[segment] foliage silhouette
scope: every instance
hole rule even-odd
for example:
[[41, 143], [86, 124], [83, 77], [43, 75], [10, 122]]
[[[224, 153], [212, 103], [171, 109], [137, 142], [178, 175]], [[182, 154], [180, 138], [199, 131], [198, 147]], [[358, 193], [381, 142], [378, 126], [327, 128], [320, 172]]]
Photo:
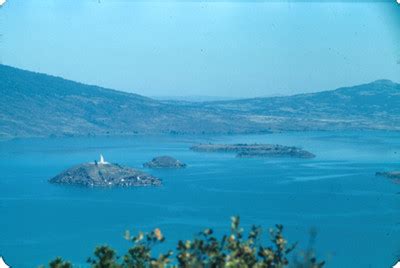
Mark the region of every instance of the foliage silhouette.
[[[155, 258], [152, 254], [152, 250], [154, 246], [163, 242], [165, 239], [160, 229], [147, 233], [140, 232], [137, 236], [131, 236], [130, 232], [126, 231], [125, 238], [134, 244], [121, 258], [117, 255], [116, 251], [108, 246], [100, 246], [95, 249], [94, 256], [86, 260], [91, 267], [96, 268], [162, 268], [166, 267], [181, 268], [187, 268], [191, 267], [202, 268], [248, 268], [252, 267], [257, 268], [281, 268], [285, 267], [308, 268], [320, 268], [324, 266], [325, 262], [317, 261], [312, 249], [312, 246], [315, 239], [315, 231], [311, 235], [309, 248], [302, 254], [302, 261], [295, 258], [292, 264], [289, 263], [288, 255], [293, 252], [297, 244], [289, 244], [283, 235], [283, 225], [277, 225], [269, 230], [271, 245], [267, 246], [262, 245], [261, 238], [262, 229], [258, 226], [253, 226], [247, 236], [244, 235], [244, 230], [240, 226], [240, 217], [232, 217], [230, 234], [226, 235], [219, 239], [214, 236], [212, 229], [206, 229], [198, 234], [193, 240], [179, 241], [176, 249], [176, 253], [170, 251]], [[75, 266], [59, 257], [49, 263], [49, 268], [72, 268]]]

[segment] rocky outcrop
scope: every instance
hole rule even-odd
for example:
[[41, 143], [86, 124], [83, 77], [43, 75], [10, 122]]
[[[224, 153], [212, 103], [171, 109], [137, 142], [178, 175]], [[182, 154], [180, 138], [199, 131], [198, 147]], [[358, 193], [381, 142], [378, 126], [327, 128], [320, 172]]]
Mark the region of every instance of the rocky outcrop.
[[159, 156], [161, 157], [156, 157], [152, 159], [152, 160], [148, 162], [143, 164], [144, 167], [149, 168], [185, 168], [186, 166], [186, 164], [172, 157], [168, 156]]
[[283, 157], [306, 158], [314, 158], [315, 155], [307, 151], [297, 147], [292, 146], [288, 146], [267, 144], [200, 144], [191, 147], [190, 149], [194, 151], [201, 152], [227, 152], [236, 153], [238, 157]]
[[51, 183], [69, 185], [77, 185], [89, 187], [125, 187], [148, 186], [158, 186], [162, 184], [161, 180], [153, 176], [132, 168], [120, 166], [121, 165], [109, 163], [102, 164], [95, 162], [97, 163], [88, 163], [79, 165], [71, 168], [65, 171], [53, 178], [49, 180]]

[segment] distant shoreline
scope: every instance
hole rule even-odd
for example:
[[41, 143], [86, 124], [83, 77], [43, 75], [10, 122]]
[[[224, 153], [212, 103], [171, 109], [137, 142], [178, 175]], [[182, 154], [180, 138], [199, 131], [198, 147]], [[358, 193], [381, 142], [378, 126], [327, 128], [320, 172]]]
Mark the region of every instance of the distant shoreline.
[[5, 142], [23, 140], [35, 140], [58, 139], [88, 138], [136, 138], [134, 137], [165, 138], [180, 137], [184, 138], [188, 137], [193, 138], [222, 137], [249, 136], [259, 136], [279, 134], [284, 134], [297, 133], [301, 134], [318, 133], [325, 133], [348, 134], [356, 134], [360, 132], [367, 133], [388, 133], [399, 134], [400, 130], [384, 130], [372, 129], [366, 130], [360, 129], [358, 130], [313, 130], [297, 131], [293, 130], [289, 131], [279, 131], [268, 133], [232, 133], [228, 134], [222, 133], [196, 134], [184, 133], [180, 134], [154, 133], [142, 133], [118, 135], [72, 135], [46, 136], [32, 136], [10, 137], [6, 138], [4, 137], [0, 137], [0, 142]]

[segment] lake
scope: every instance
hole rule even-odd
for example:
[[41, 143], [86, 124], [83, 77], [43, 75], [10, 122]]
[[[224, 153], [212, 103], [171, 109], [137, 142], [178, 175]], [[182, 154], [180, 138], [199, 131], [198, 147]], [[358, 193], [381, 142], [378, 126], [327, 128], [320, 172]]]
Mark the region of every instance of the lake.
[[[306, 248], [310, 229], [315, 228], [318, 234], [315, 245], [319, 259], [327, 260], [327, 267], [390, 267], [400, 255], [400, 186], [385, 178], [375, 176], [376, 171], [400, 169], [400, 133], [376, 132], [297, 132], [257, 135], [209, 136], [154, 136], [21, 139], [0, 142], [0, 253], [12, 267], [35, 267], [48, 261], [59, 255], [83, 266], [97, 244], [109, 244], [122, 253], [130, 244], [122, 238], [126, 229], [134, 233], [160, 227], [167, 239], [165, 245], [160, 250], [173, 247], [179, 239], [189, 239], [206, 227], [211, 227], [220, 235], [229, 230], [231, 216], [240, 214], [242, 225], [247, 229], [254, 223], [267, 229], [277, 223], [283, 224], [289, 242], [300, 241], [299, 248]], [[98, 159], [101, 152], [108, 161], [142, 169], [143, 163], [159, 155], [170, 155], [188, 164], [187, 169], [171, 170], [143, 170], [162, 179], [164, 186], [156, 188], [97, 189], [55, 185], [49, 184], [47, 180], [73, 165]], [[269, 143], [299, 146], [317, 155], [316, 159], [264, 158], [244, 159], [236, 158], [234, 154], [205, 153], [191, 152], [188, 147], [199, 142], [226, 143], [248, 142]]]

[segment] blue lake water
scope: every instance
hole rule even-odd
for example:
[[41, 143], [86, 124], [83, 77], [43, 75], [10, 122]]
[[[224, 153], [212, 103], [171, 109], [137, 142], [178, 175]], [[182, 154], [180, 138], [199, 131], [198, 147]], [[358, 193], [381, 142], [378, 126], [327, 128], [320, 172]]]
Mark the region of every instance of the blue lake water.
[[[390, 267], [400, 254], [400, 186], [387, 179], [373, 175], [376, 171], [400, 169], [400, 133], [382, 132], [312, 132], [294, 133], [236, 136], [160, 137], [154, 136], [39, 139], [25, 139], [0, 142], [0, 254], [14, 267], [36, 267], [59, 255], [83, 266], [97, 244], [110, 244], [122, 253], [130, 244], [122, 238], [125, 230], [144, 231], [159, 227], [167, 237], [166, 246], [173, 247], [179, 239], [191, 238], [196, 233], [206, 227], [211, 227], [219, 234], [228, 231], [230, 216], [240, 214], [244, 228], [254, 224], [261, 225], [267, 229], [277, 223], [283, 223], [288, 241], [300, 241], [299, 248], [306, 248], [310, 228], [316, 228], [318, 235], [315, 246], [319, 257], [327, 261], [327, 267]], [[164, 186], [156, 188], [97, 189], [51, 185], [46, 180], [73, 165], [97, 159], [100, 153], [105, 154], [106, 160], [141, 169], [143, 163], [158, 155], [171, 155], [188, 164], [187, 169], [175, 170], [144, 170], [163, 179]], [[300, 146], [316, 154], [316, 158], [311, 160], [278, 158], [240, 159], [231, 154], [205, 153], [192, 152], [187, 148], [199, 142], [229, 143], [246, 142], [273, 143]]]

